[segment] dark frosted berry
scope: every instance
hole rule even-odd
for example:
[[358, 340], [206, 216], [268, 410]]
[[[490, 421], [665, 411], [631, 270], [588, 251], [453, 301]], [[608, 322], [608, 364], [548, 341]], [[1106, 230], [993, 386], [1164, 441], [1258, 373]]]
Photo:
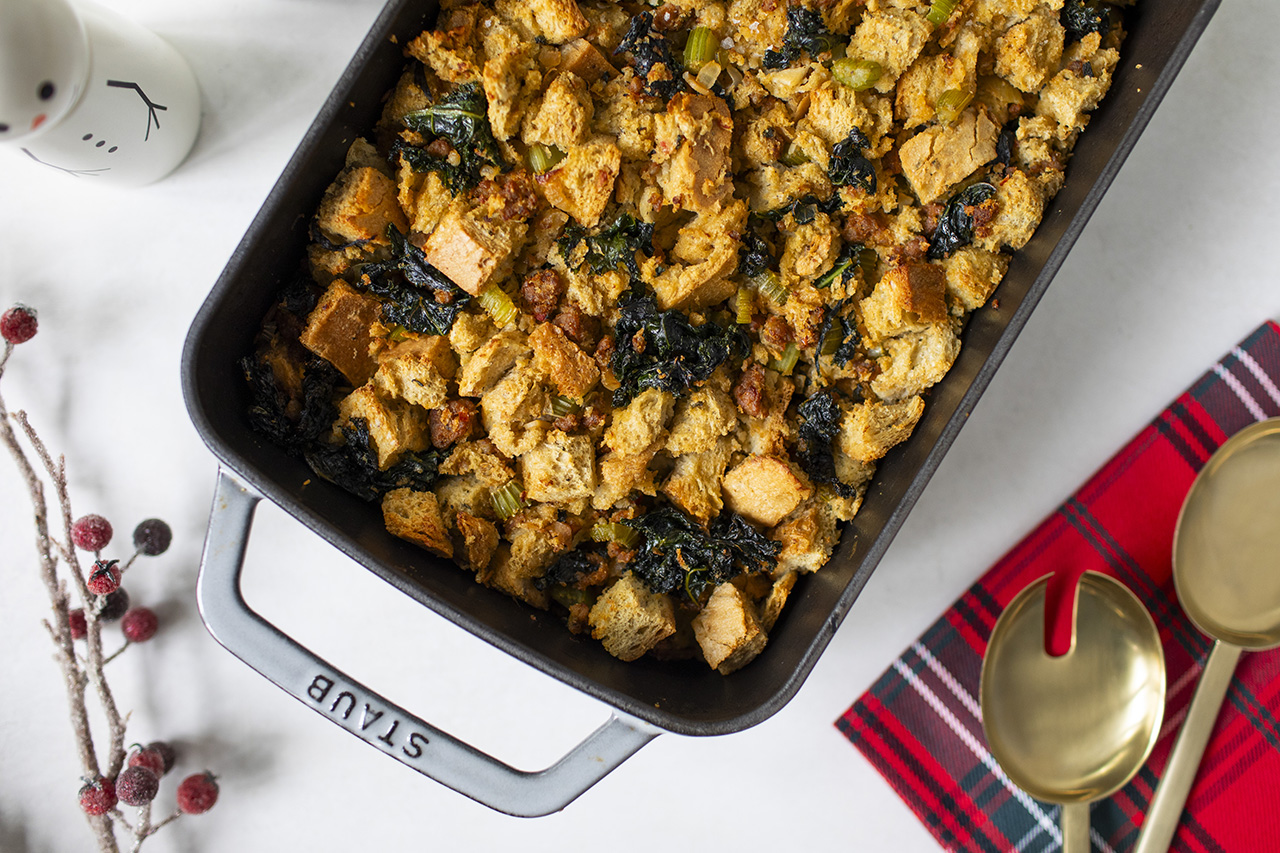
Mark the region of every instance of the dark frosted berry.
[[95, 562], [87, 582], [88, 590], [96, 595], [105, 596], [117, 591], [120, 586], [121, 576], [117, 560], [99, 560]]
[[208, 811], [217, 801], [219, 790], [215, 777], [210, 772], [207, 771], [189, 776], [181, 782], [177, 790], [177, 806], [183, 812], [189, 814], [199, 814]]
[[113, 621], [122, 617], [129, 608], [129, 596], [125, 588], [121, 587], [104, 597], [98, 612], [98, 620], [103, 621]]
[[81, 550], [92, 551], [99, 551], [106, 547], [111, 540], [113, 533], [112, 525], [101, 515], [90, 514], [81, 517], [74, 522], [71, 529], [71, 537], [74, 545]]
[[120, 801], [128, 805], [141, 806], [151, 802], [158, 790], [159, 781], [157, 775], [146, 767], [138, 766], [130, 766], [123, 770], [117, 778], [115, 788], [116, 795]]
[[70, 635], [75, 640], [82, 639], [87, 636], [87, 624], [85, 614], [83, 609], [78, 608], [68, 612], [68, 620]]
[[126, 612], [122, 621], [122, 631], [127, 640], [136, 643], [145, 642], [154, 636], [158, 627], [157, 617], [151, 609], [144, 607], [135, 607]]
[[127, 760], [127, 766], [132, 767], [143, 767], [153, 772], [158, 778], [164, 775], [166, 769], [164, 758], [159, 751], [151, 748], [136, 745]]
[[96, 780], [86, 784], [79, 790], [79, 801], [83, 810], [90, 815], [101, 815], [111, 811], [117, 804], [117, 795], [112, 780], [100, 777]]
[[136, 550], [140, 553], [147, 556], [155, 556], [163, 553], [169, 548], [172, 538], [172, 531], [168, 524], [162, 520], [157, 518], [143, 520], [135, 529], [133, 533], [133, 542]]
[[176, 760], [176, 751], [168, 742], [160, 741], [154, 741], [146, 745], [146, 749], [155, 751], [161, 756], [163, 763], [163, 767], [161, 775], [171, 770]]
[[28, 306], [18, 304], [0, 315], [0, 335], [11, 344], [22, 344], [36, 335], [38, 325], [36, 311]]

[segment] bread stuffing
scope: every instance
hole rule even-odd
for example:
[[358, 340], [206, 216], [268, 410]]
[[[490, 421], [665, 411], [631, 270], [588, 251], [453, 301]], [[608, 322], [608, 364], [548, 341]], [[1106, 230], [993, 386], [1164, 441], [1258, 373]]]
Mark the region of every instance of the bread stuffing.
[[624, 661], [688, 659], [728, 675], [760, 655], [811, 574], [831, 560], [882, 459], [909, 438], [960, 351], [966, 318], [996, 296], [1012, 254], [1029, 242], [1118, 63], [1124, 3], [1071, 0], [675, 0], [665, 4], [592, 0], [443, 0], [436, 26], [406, 44], [406, 70], [316, 207], [298, 278], [283, 287], [242, 367], [251, 393], [250, 424], [334, 484], [379, 507], [389, 533], [453, 563], [487, 586], [563, 618], [568, 630]]

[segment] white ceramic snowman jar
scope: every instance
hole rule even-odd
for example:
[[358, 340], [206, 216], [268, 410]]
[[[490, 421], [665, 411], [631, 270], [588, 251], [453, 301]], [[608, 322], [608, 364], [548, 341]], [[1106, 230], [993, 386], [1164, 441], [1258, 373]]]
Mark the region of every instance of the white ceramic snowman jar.
[[194, 143], [200, 125], [200, 94], [194, 75], [181, 55], [154, 33], [110, 11], [94, 5], [64, 0], [0, 0], [0, 147], [15, 149], [15, 155], [84, 180], [134, 186], [150, 183], [169, 173], [184, 159]]

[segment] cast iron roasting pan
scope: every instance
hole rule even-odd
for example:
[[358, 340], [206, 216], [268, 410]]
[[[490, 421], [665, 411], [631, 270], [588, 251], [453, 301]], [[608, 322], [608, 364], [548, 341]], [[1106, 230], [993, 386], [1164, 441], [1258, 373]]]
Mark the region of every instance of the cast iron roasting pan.
[[[401, 47], [434, 22], [436, 4], [427, 0], [389, 0], [281, 175], [191, 326], [181, 359], [184, 396], [195, 427], [221, 463], [196, 593], [203, 620], [221, 644], [297, 699], [391, 757], [505, 814], [536, 817], [561, 809], [663, 730], [691, 736], [733, 733], [762, 722], [790, 700], [814, 666], [1055, 274], [1217, 7], [1219, 0], [1145, 0], [1125, 10], [1128, 33], [1110, 92], [1078, 143], [1064, 182], [1033, 239], [1016, 254], [991, 304], [970, 316], [958, 361], [929, 395], [926, 410], [912, 437], [883, 460], [859, 513], [846, 529], [829, 565], [799, 583], [763, 654], [745, 669], [724, 678], [701, 662], [616, 661], [596, 643], [572, 636], [558, 619], [477, 584], [469, 573], [385, 532], [379, 509], [316, 477], [309, 468], [251, 430], [247, 422], [248, 392], [236, 359], [246, 353], [280, 285], [295, 274], [306, 249], [309, 220], [355, 138], [370, 131], [405, 64]], [[370, 571], [416, 600], [509, 654], [611, 706], [612, 717], [559, 762], [539, 772], [522, 772], [488, 756], [393, 704], [311, 653], [251, 610], [240, 593], [240, 573], [255, 506], [266, 496]]]

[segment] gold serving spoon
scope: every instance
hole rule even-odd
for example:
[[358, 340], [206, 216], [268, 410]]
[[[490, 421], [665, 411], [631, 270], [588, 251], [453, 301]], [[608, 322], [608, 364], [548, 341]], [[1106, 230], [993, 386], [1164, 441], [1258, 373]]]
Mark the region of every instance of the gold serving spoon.
[[1166, 679], [1164, 657], [1156, 627], [1144, 606], [1124, 585], [1104, 575], [1086, 571], [1077, 586], [1074, 639], [1068, 653], [1054, 658], [1046, 652], [1044, 635], [1047, 577], [1036, 581], [1017, 595], [997, 620], [982, 665], [980, 692], [983, 725], [991, 752], [1012, 782], [1034, 797], [1062, 805], [1060, 821], [1064, 853], [1086, 853], [1090, 849], [1088, 803], [1112, 794], [1131, 779], [1148, 757], [1158, 735], [1165, 702]]
[[1216, 640], [1207, 659], [1183, 725], [1148, 810], [1134, 853], [1163, 853], [1168, 850], [1200, 762], [1241, 653], [1280, 646], [1280, 417], [1251, 425], [1235, 434], [1215, 452], [1196, 478], [1184, 502], [1175, 532], [1173, 559], [1174, 580], [1180, 604], [1197, 627]]

